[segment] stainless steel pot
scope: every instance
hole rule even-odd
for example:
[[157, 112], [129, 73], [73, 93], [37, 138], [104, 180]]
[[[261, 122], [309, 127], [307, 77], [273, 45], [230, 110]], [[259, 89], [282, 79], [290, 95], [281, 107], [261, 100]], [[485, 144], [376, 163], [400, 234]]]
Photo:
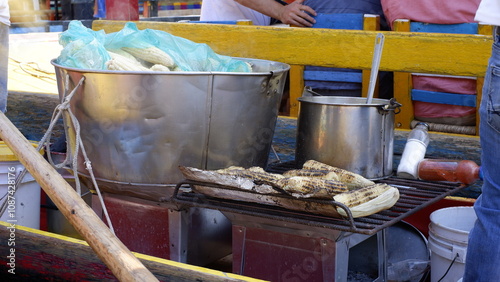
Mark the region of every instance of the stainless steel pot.
[[376, 179], [390, 177], [393, 171], [394, 114], [401, 105], [393, 100], [375, 99], [367, 105], [367, 98], [349, 97], [319, 96], [300, 97], [300, 111], [298, 121], [296, 153], [296, 160], [299, 166], [308, 160], [312, 159], [357, 173], [369, 179]]
[[[64, 100], [71, 90], [78, 88], [68, 106], [78, 119], [83, 143], [97, 178], [112, 182], [136, 184], [142, 187], [148, 184], [175, 184], [184, 178], [178, 169], [179, 165], [190, 166], [205, 169], [215, 169], [233, 165], [246, 166], [265, 166], [269, 155], [279, 108], [289, 65], [277, 62], [240, 58], [252, 64], [252, 73], [206, 72], [166, 72], [158, 73], [103, 71], [67, 68], [51, 61], [55, 67], [60, 99]], [[69, 153], [74, 154], [73, 150], [76, 140], [75, 125], [66, 113], [64, 120], [68, 130]], [[89, 175], [84, 166], [80, 164], [78, 171], [84, 175]], [[76, 87], [83, 76], [85, 79], [81, 87]], [[78, 158], [81, 164], [84, 158], [79, 153]]]

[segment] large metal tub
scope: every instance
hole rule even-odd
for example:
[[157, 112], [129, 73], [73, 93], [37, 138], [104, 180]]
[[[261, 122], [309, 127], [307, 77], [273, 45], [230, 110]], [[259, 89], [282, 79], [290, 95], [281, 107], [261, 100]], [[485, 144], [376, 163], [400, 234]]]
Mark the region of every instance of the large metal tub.
[[[146, 187], [150, 185], [172, 185], [184, 179], [178, 169], [179, 164], [204, 169], [215, 169], [233, 165], [246, 166], [265, 166], [269, 155], [280, 103], [289, 66], [278, 62], [250, 59], [240, 59], [252, 63], [253, 73], [204, 72], [136, 73], [111, 71], [98, 71], [68, 68], [58, 65], [56, 60], [51, 61], [55, 68], [61, 102], [75, 87], [81, 78], [85, 78], [83, 85], [78, 88], [70, 103], [70, 108], [78, 120], [85, 150], [91, 162], [94, 174], [102, 182]], [[64, 120], [67, 127], [69, 153], [73, 153], [75, 142], [75, 127], [66, 113]], [[80, 175], [89, 174], [81, 164], [78, 168]], [[83, 157], [79, 153], [78, 158], [82, 165]]]

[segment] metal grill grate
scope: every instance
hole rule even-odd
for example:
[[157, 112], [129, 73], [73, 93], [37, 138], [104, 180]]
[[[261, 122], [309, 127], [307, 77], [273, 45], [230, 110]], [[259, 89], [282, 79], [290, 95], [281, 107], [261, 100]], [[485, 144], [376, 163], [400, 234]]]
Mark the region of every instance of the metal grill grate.
[[[180, 189], [184, 185], [202, 185], [211, 187], [224, 188], [216, 183], [204, 183], [189, 181], [180, 182], [177, 186], [172, 200], [181, 205], [201, 207], [242, 214], [263, 217], [281, 221], [285, 221], [319, 227], [364, 234], [371, 235], [402, 220], [408, 216], [466, 187], [460, 184], [452, 183], [443, 183], [404, 179], [393, 177], [377, 181], [399, 188], [400, 198], [396, 204], [390, 209], [365, 217], [353, 219], [352, 217], [346, 218], [337, 218], [290, 210], [270, 205], [259, 204], [242, 201], [215, 198]], [[268, 172], [281, 173], [294, 167], [293, 163], [282, 163], [268, 168]], [[318, 200], [308, 200], [313, 202]]]

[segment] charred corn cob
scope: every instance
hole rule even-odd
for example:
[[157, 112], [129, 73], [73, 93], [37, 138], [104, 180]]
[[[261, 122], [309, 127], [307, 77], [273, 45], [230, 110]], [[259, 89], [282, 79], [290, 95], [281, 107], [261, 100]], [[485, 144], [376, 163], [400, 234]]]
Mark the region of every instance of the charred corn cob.
[[322, 170], [299, 169], [298, 169], [295, 169], [287, 171], [282, 175], [286, 177], [298, 176], [311, 177], [315, 177], [330, 180], [334, 180], [339, 181], [339, 177], [338, 176], [334, 171]]
[[250, 171], [252, 171], [262, 173], [267, 173], [262, 167], [256, 166], [254, 166], [247, 169]]
[[280, 188], [289, 193], [294, 197], [303, 198], [307, 198], [311, 197], [320, 198], [332, 199], [332, 196], [340, 193], [348, 191], [346, 185], [338, 181], [315, 178], [300, 176], [294, 176], [292, 177], [287, 177], [280, 179], [277, 183]]
[[230, 169], [231, 168], [221, 170], [217, 170], [218, 173], [235, 176], [249, 178], [255, 181], [260, 181], [263, 183], [268, 184], [273, 186], [277, 186], [278, 181], [284, 177], [283, 175], [270, 173], [263, 171], [259, 171], [256, 169], [252, 170], [248, 169], [241, 169], [237, 167], [236, 168]]
[[152, 46], [147, 48], [141, 48], [123, 47], [122, 49], [127, 52], [131, 54], [135, 57], [143, 60], [150, 63], [155, 64], [160, 64], [170, 68], [174, 67], [175, 63], [171, 56], [157, 47]]
[[334, 196], [334, 200], [343, 204], [349, 207], [353, 207], [368, 201], [377, 197], [391, 187], [391, 186], [382, 183], [378, 183], [355, 190], [353, 190]]
[[227, 173], [232, 171], [235, 170], [244, 170], [245, 168], [238, 166], [230, 166], [228, 167], [223, 169], [219, 169], [215, 171], [222, 174], [227, 174]]
[[119, 54], [112, 52], [107, 51], [110, 55], [112, 59], [107, 62], [106, 61], [106, 65], [109, 70], [131, 71], [149, 71], [149, 69], [148, 69], [143, 66], [137, 61], [132, 60]]
[[[375, 184], [360, 189], [339, 194], [334, 196], [333, 199], [349, 207], [351, 213], [354, 218], [367, 216], [392, 207], [396, 203], [399, 198], [399, 190], [396, 188], [386, 184]], [[347, 216], [345, 212], [341, 207], [336, 210], [343, 216]]]
[[353, 190], [361, 188], [367, 186], [375, 184], [373, 181], [369, 180], [358, 174], [339, 168], [322, 163], [318, 161], [313, 160], [309, 160], [304, 163], [303, 167], [304, 169], [319, 170], [323, 170], [334, 171], [338, 176], [340, 181], [346, 184], [349, 190]]

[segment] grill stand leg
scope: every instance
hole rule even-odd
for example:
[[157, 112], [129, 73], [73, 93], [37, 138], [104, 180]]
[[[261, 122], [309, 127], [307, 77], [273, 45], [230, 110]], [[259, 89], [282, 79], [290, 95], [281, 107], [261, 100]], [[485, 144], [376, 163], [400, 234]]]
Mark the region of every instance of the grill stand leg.
[[171, 252], [170, 253], [170, 259], [174, 261], [185, 263], [187, 262], [187, 240], [183, 240], [187, 233], [187, 228], [186, 224], [183, 224], [183, 218], [187, 215], [187, 211], [179, 211], [169, 210], [169, 229], [174, 231], [169, 234], [169, 240]]
[[371, 237], [372, 235], [368, 235], [346, 232], [342, 232], [338, 239], [336, 242], [335, 275], [335, 281], [347, 281], [349, 264], [349, 252], [351, 248]]
[[377, 233], [377, 247], [378, 253], [379, 273], [379, 277], [374, 281], [387, 281], [387, 254], [386, 233], [386, 229], [383, 229]]
[[349, 264], [349, 249], [366, 240], [372, 236], [377, 236], [377, 245], [378, 267], [378, 276], [373, 282], [387, 281], [387, 265], [386, 234], [386, 229], [383, 229], [375, 235], [367, 235], [352, 233], [344, 233], [344, 235], [339, 237], [336, 243], [336, 257], [335, 262], [336, 264], [335, 281], [347, 281]]

